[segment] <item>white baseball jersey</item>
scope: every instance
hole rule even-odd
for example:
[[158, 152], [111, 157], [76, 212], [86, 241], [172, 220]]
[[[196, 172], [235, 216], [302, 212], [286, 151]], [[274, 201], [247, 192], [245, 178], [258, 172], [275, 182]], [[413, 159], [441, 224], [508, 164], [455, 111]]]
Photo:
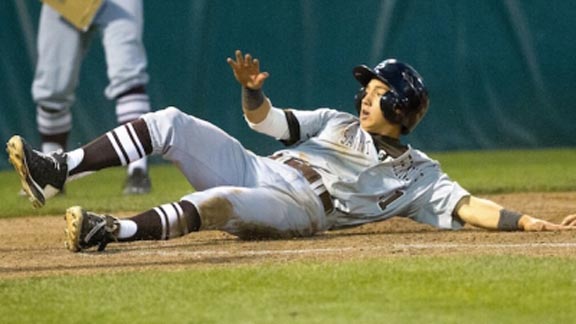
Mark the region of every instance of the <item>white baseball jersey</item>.
[[[320, 175], [334, 202], [335, 209], [326, 213], [318, 194], [300, 172], [278, 160], [258, 156], [247, 150], [235, 139], [213, 125], [173, 108], [163, 110], [143, 116], [150, 130], [154, 151], [177, 165], [197, 191], [182, 198], [195, 204], [202, 220], [202, 229], [220, 229], [242, 237], [257, 236], [287, 237], [312, 235], [318, 232], [384, 220], [393, 216], [402, 216], [441, 228], [461, 228], [462, 222], [451, 215], [457, 203], [469, 193], [443, 173], [438, 164], [423, 153], [410, 147], [401, 156], [394, 158], [377, 151], [370, 134], [362, 130], [356, 116], [329, 109], [309, 111], [290, 110], [292, 117], [279, 122], [268, 134], [283, 140], [297, 141], [293, 146], [275, 153], [296, 157], [308, 162]], [[251, 125], [255, 130], [263, 131], [256, 125]], [[281, 110], [273, 108], [275, 114]]]

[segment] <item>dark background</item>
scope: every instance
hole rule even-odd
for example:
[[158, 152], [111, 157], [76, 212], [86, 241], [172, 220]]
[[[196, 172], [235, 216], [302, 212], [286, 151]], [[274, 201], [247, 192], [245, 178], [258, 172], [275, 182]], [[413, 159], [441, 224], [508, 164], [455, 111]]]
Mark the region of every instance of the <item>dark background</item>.
[[[308, 0], [242, 1], [238, 0], [182, 1], [175, 0], [155, 1], [145, 1], [145, 45], [147, 49], [151, 81], [148, 87], [154, 109], [175, 106], [189, 113], [211, 121], [239, 139], [246, 147], [258, 153], [267, 154], [281, 145], [249, 130], [242, 118], [239, 88], [225, 60], [238, 48], [260, 58], [262, 69], [271, 73], [264, 90], [276, 106], [309, 109], [328, 107], [353, 112], [353, 98], [358, 86], [351, 73], [352, 68], [359, 64], [375, 65], [385, 58], [394, 57], [412, 64], [424, 78], [431, 95], [431, 105], [429, 113], [413, 134], [404, 139], [415, 147], [427, 151], [567, 147], [576, 146], [573, 123], [576, 119], [574, 100], [576, 42], [572, 36], [576, 26], [576, 2], [555, 0], [484, 0], [387, 1], [367, 0], [346, 1]], [[21, 134], [35, 146], [39, 145], [35, 119], [35, 109], [30, 92], [36, 57], [36, 35], [41, 2], [32, 0], [0, 0], [0, 139], [5, 143], [12, 134]], [[103, 91], [108, 82], [100, 38], [96, 37], [84, 63], [73, 112], [74, 124], [70, 144], [72, 149], [115, 126], [114, 104], [104, 98]], [[0, 169], [8, 166], [4, 153]]]

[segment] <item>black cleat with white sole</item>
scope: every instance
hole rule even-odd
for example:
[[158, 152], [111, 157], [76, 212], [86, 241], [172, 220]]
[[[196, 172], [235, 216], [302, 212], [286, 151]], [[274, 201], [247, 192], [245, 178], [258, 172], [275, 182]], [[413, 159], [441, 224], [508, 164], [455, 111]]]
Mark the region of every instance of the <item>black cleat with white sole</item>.
[[20, 178], [22, 188], [35, 208], [39, 208], [44, 206], [46, 199], [51, 197], [63, 190], [67, 177], [67, 170], [66, 155], [61, 152], [55, 152], [48, 154], [42, 153], [31, 148], [22, 137], [16, 135], [11, 138], [6, 145], [6, 150], [9, 156], [9, 161], [13, 166]]
[[119, 222], [118, 218], [108, 215], [101, 215], [83, 210], [80, 206], [75, 206], [67, 209], [65, 217], [66, 222], [65, 235], [65, 247], [72, 252], [77, 252], [88, 249], [94, 246], [98, 246], [98, 251], [103, 251], [108, 243], [118, 241], [117, 237], [119, 229]]

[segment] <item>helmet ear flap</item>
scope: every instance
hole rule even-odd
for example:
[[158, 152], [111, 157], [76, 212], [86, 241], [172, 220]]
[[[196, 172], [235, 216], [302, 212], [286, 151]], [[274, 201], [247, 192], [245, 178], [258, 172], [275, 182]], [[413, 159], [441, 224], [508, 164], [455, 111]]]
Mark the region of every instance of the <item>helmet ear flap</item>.
[[[394, 124], [399, 124], [402, 122], [403, 116], [402, 110], [400, 106], [400, 101], [397, 95], [392, 91], [388, 91], [381, 97], [380, 104], [381, 109], [384, 117], [390, 122]], [[401, 111], [396, 111], [399, 109]]]
[[[397, 110], [400, 102], [397, 95], [393, 91], [389, 91], [381, 96], [380, 103], [381, 110], [385, 118], [392, 123], [396, 124], [400, 124], [402, 120], [403, 115], [401, 111], [399, 113]], [[355, 102], [355, 106], [357, 113], [360, 113], [362, 101], [366, 94], [365, 88], [363, 87], [359, 89], [354, 98]]]
[[355, 103], [355, 107], [358, 114], [360, 113], [361, 107], [361, 103], [363, 99], [366, 94], [365, 89], [364, 87], [361, 87], [355, 95], [354, 99]]

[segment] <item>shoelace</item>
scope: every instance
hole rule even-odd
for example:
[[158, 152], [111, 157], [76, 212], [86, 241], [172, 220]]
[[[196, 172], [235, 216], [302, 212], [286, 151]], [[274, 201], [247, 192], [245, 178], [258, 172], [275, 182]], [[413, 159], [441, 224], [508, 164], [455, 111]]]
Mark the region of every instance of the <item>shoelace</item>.
[[62, 154], [58, 151], [53, 153], [47, 154], [31, 149], [27, 149], [28, 167], [31, 173], [33, 179], [41, 188], [49, 184], [56, 187], [61, 187], [65, 179], [62, 178], [63, 170], [66, 166], [59, 161], [57, 154]]
[[[38, 155], [39, 159], [37, 160], [46, 161], [50, 162], [59, 172], [61, 169], [61, 165], [55, 157], [51, 154], [47, 154], [34, 150], [33, 151]], [[53, 154], [61, 154], [61, 150], [57, 151]], [[34, 160], [33, 163], [34, 165]]]
[[106, 220], [104, 219], [97, 224], [88, 232], [83, 240], [87, 245], [92, 238], [100, 229], [106, 225]]

